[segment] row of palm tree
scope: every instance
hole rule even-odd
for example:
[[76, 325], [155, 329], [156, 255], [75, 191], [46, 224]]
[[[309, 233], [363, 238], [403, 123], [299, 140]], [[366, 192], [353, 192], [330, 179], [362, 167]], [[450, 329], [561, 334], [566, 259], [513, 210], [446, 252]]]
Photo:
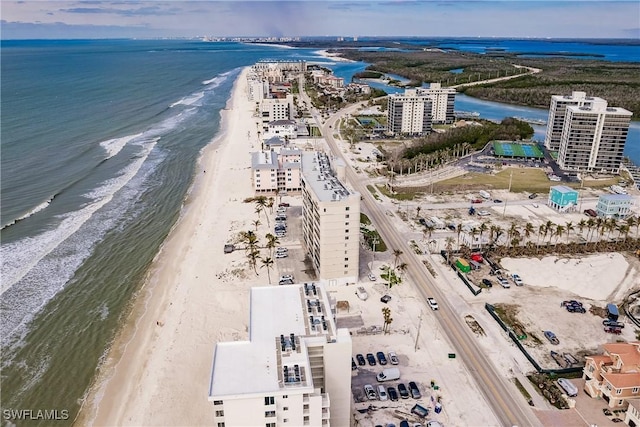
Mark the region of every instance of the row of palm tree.
[[[533, 250], [536, 254], [540, 252], [542, 245], [547, 248], [543, 251], [548, 254], [550, 245], [557, 249], [562, 247], [566, 251], [583, 251], [596, 252], [602, 249], [603, 245], [609, 248], [608, 243], [618, 243], [617, 247], [621, 250], [628, 250], [637, 249], [640, 225], [640, 217], [631, 216], [623, 220], [618, 220], [611, 218], [594, 218], [584, 219], [575, 224], [570, 221], [563, 224], [557, 224], [549, 220], [536, 228], [532, 223], [528, 222], [523, 225], [519, 225], [514, 222], [506, 229], [486, 221], [468, 231], [474, 243], [478, 235], [478, 247], [481, 251], [485, 245], [484, 234], [488, 232], [488, 239], [487, 246], [491, 249], [498, 247], [504, 247], [508, 253], [510, 249], [525, 247]], [[460, 236], [464, 228], [460, 224], [456, 227], [457, 241], [451, 236], [446, 239], [447, 250], [451, 250], [455, 243], [460, 250]], [[433, 229], [426, 228], [423, 232], [425, 236], [430, 236]], [[635, 238], [631, 236], [633, 227], [635, 227]], [[576, 237], [581, 237], [583, 241], [576, 241]], [[560, 240], [564, 237], [564, 241]]]
[[411, 159], [403, 158], [390, 160], [389, 165], [390, 170], [401, 175], [405, 173], [410, 174], [433, 169], [443, 165], [451, 161], [470, 154], [473, 147], [469, 143], [465, 142], [430, 153], [421, 153]]

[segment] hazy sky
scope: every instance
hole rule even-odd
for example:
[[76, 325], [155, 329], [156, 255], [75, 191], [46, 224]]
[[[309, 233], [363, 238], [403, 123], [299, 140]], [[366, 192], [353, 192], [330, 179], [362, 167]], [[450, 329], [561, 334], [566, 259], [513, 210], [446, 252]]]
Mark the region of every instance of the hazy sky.
[[569, 1], [544, 0], [476, 1], [450, 0], [428, 1], [395, 0], [383, 1], [180, 1], [1, 1], [1, 39], [31, 38], [173, 37], [210, 36], [397, 36], [570, 37], [590, 38], [640, 38], [640, 2], [636, 0], [612, 1], [573, 0]]

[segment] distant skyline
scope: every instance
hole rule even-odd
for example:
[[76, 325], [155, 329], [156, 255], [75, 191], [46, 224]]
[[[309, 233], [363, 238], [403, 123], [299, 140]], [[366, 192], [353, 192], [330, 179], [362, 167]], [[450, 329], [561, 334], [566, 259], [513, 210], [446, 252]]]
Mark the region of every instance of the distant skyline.
[[66, 38], [119, 38], [230, 36], [285, 37], [322, 36], [345, 36], [500, 37], [528, 38], [640, 38], [640, 3], [636, 0], [597, 1], [585, 0], [559, 1], [547, 0], [475, 1], [453, 0], [424, 1], [408, 0], [373, 1], [354, 0], [348, 1], [50, 1], [1, 1], [1, 39]]

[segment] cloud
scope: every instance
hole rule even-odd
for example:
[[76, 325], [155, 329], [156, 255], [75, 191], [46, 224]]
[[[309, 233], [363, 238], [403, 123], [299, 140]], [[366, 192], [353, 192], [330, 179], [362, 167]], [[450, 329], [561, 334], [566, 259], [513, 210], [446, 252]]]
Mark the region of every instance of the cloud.
[[178, 15], [182, 10], [178, 8], [162, 8], [158, 6], [149, 6], [145, 7], [141, 7], [134, 9], [103, 8], [96, 7], [92, 8], [81, 7], [64, 9], [60, 9], [61, 12], [76, 14], [102, 14], [123, 16], [127, 16], [131, 17], [136, 16], [159, 16]]

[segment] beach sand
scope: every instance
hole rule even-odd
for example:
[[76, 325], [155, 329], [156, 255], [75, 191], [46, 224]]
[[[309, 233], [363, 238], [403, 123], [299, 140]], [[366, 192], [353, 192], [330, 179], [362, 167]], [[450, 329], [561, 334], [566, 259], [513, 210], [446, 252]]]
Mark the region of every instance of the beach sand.
[[[254, 106], [246, 97], [246, 68], [236, 80], [231, 97], [222, 113], [222, 128], [218, 137], [203, 150], [192, 189], [186, 201], [180, 218], [156, 258], [124, 329], [115, 342], [94, 386], [88, 396], [78, 420], [80, 424], [101, 425], [200, 425], [213, 423], [213, 409], [207, 399], [214, 346], [217, 341], [243, 340], [247, 338], [250, 287], [268, 282], [263, 269], [258, 277], [247, 264], [243, 250], [223, 255], [223, 246], [242, 230], [254, 229], [252, 222], [256, 217], [254, 203], [243, 203], [244, 199], [254, 195], [250, 179], [250, 151], [257, 150], [256, 122], [252, 115]], [[264, 225], [258, 229], [258, 236], [264, 236], [268, 229]], [[277, 271], [271, 271], [271, 277], [276, 277]]]

